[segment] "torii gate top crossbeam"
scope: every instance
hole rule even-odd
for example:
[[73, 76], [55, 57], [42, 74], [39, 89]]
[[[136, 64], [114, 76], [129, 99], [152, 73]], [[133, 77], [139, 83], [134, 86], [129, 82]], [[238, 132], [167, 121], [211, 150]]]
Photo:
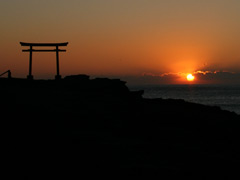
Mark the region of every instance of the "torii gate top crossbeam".
[[68, 42], [60, 43], [30, 43], [20, 42], [21, 46], [39, 46], [37, 47], [44, 46], [67, 46], [68, 44]]

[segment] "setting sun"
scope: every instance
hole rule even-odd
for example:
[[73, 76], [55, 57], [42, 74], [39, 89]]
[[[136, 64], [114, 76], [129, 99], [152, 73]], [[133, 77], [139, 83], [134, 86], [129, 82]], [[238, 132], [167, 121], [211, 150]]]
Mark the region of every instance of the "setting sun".
[[189, 81], [193, 81], [195, 78], [192, 74], [188, 74], [187, 77], [188, 82]]

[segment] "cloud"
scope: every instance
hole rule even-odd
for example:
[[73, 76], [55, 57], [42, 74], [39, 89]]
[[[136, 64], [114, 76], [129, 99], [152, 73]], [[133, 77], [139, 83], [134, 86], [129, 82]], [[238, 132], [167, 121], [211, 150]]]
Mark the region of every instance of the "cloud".
[[[168, 73], [157, 74], [151, 73], [144, 73], [140, 76], [129, 76], [122, 78], [125, 80], [130, 84], [146, 85], [155, 84], [185, 84], [189, 83], [186, 79], [187, 74], [181, 72], [177, 73], [173, 73]], [[239, 84], [240, 86], [240, 73], [236, 73], [232, 72], [215, 70], [215, 71], [204, 70], [199, 70], [192, 73], [195, 77], [195, 79], [194, 83], [199, 84]]]
[[194, 74], [198, 80], [201, 85], [203, 83], [208, 84], [212, 84], [210, 83], [217, 84], [240, 84], [240, 73], [237, 73], [225, 71], [213, 71], [215, 72], [209, 71], [198, 71], [194, 73]]

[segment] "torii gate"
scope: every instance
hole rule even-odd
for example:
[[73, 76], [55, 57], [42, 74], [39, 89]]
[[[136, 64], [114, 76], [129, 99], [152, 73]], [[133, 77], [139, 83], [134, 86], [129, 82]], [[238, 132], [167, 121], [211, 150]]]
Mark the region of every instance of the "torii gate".
[[[59, 49], [59, 46], [67, 46], [68, 44], [68, 42], [60, 43], [30, 43], [20, 42], [21, 46], [29, 46], [30, 48], [26, 50], [22, 50], [22, 52], [28, 52], [30, 53], [29, 60], [29, 74], [26, 78], [32, 80], [33, 79], [32, 70], [32, 52], [56, 52], [56, 61], [57, 73], [55, 77], [56, 80], [61, 79], [61, 77], [59, 73], [59, 52], [66, 52], [66, 50]], [[48, 50], [42, 49], [33, 49], [34, 46], [41, 47], [56, 47], [56, 49], [46, 49]]]

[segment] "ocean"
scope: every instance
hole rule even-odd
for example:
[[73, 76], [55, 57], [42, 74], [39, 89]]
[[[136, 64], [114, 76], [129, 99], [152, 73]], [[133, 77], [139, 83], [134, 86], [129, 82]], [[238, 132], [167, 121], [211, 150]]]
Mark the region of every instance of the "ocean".
[[130, 90], [144, 90], [144, 94], [143, 97], [146, 98], [157, 98], [170, 99], [168, 98], [175, 99], [184, 99], [185, 101], [203, 104], [213, 106], [218, 106], [222, 108], [220, 109], [227, 110], [240, 114], [240, 85], [147, 85], [144, 86], [129, 86]]

